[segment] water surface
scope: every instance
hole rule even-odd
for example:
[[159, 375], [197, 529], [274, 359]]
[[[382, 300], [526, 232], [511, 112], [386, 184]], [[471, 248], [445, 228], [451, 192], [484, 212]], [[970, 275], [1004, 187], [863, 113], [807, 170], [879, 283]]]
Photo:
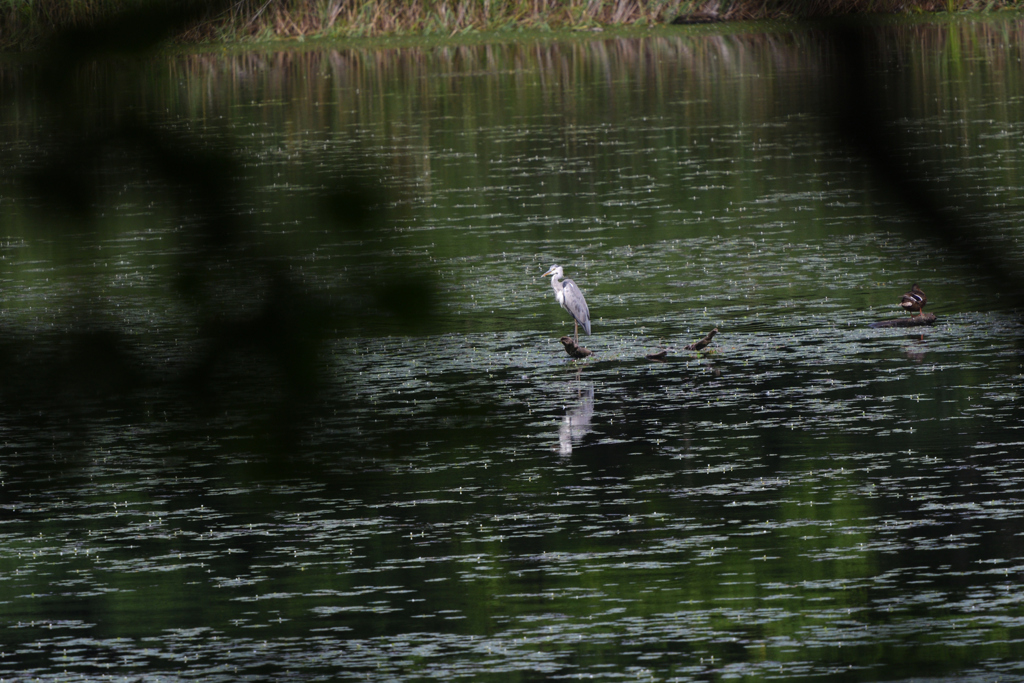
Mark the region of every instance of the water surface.
[[[4, 376], [0, 471], [0, 675], [9, 678], [358, 679], [863, 680], [1019, 678], [1022, 628], [1020, 336], [1015, 290], [998, 288], [962, 245], [940, 240], [836, 133], [828, 101], [827, 36], [803, 30], [784, 34], [692, 35], [422, 49], [179, 55], [103, 63], [73, 72], [74, 116], [52, 108], [33, 65], [5, 66], [1, 263]], [[1020, 265], [1020, 25], [1012, 21], [877, 28], [872, 78], [894, 97], [884, 119], [927, 173], [920, 178], [1012, 267]], [[570, 361], [558, 340], [573, 327], [540, 274], [556, 262], [584, 289], [594, 321], [587, 362]], [[869, 323], [904, 315], [895, 304], [914, 281], [927, 291], [935, 326], [872, 330]], [[721, 331], [705, 354], [682, 349], [715, 326]], [[92, 160], [92, 172], [60, 174], [70, 160]], [[200, 183], [172, 171], [183, 158]]]

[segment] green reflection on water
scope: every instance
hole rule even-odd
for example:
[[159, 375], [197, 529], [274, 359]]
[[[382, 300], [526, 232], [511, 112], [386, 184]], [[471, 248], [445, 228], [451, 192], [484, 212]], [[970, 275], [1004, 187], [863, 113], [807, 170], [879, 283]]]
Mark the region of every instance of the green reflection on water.
[[[5, 72], [4, 153], [18, 177], [61, 179], [47, 160], [92, 159], [88, 182], [62, 204], [46, 184], [6, 182], [0, 219], [7, 381], [0, 559], [4, 674], [174, 673], [185, 666], [210, 676], [255, 675], [522, 678], [551, 674], [629, 678], [898, 677], [1019, 674], [1020, 596], [1016, 484], [1019, 480], [1019, 320], [953, 247], [905, 229], [917, 221], [830, 132], [828, 38], [822, 30], [745, 35], [681, 35], [405, 49], [177, 55], [82, 69], [74, 75], [74, 116], [46, 106], [30, 64]], [[925, 179], [970, 213], [1009, 262], [1018, 262], [1019, 29], [1015, 22], [879, 28], [874, 78], [893, 94], [891, 123], [930, 172]], [[558, 261], [583, 286], [595, 316], [592, 361], [569, 367], [556, 339], [568, 328], [540, 272]], [[897, 297], [914, 279], [925, 284], [940, 324], [915, 332], [869, 330], [868, 322], [897, 315]], [[108, 339], [125, 346], [76, 384], [52, 369], [43, 390], [33, 369], [92, 367]], [[223, 170], [193, 178], [153, 168], [152, 157]], [[681, 349], [717, 325], [716, 353], [698, 357]], [[70, 153], [60, 130], [96, 145], [97, 157]], [[111, 367], [139, 379], [96, 392]], [[75, 335], [98, 327], [107, 333], [83, 348]], [[660, 346], [672, 352], [660, 366], [642, 357]], [[168, 137], [150, 146], [139, 129]]]

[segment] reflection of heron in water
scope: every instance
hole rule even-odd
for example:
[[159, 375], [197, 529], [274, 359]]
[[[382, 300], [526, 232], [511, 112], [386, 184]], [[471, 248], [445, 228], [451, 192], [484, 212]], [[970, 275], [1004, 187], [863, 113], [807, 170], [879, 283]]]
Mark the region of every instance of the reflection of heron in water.
[[577, 385], [575, 404], [568, 406], [562, 422], [559, 427], [559, 443], [558, 450], [560, 455], [565, 456], [571, 455], [574, 444], [578, 444], [586, 434], [592, 431], [591, 420], [594, 410], [594, 389], [593, 384], [588, 383], [584, 385]]

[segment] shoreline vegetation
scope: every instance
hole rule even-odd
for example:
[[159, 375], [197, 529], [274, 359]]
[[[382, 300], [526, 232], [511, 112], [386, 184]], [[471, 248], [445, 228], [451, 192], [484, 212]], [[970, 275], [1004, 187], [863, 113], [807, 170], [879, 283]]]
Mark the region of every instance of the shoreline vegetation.
[[26, 50], [44, 45], [50, 37], [86, 32], [113, 33], [119, 30], [138, 31], [142, 40], [155, 33], [180, 44], [219, 42], [242, 43], [290, 39], [360, 38], [416, 35], [440, 37], [525, 30], [537, 31], [598, 30], [619, 27], [832, 17], [853, 14], [885, 14], [908, 15], [938, 12], [986, 11], [1024, 8], [1023, 0], [219, 0], [0, 0], [0, 50]]

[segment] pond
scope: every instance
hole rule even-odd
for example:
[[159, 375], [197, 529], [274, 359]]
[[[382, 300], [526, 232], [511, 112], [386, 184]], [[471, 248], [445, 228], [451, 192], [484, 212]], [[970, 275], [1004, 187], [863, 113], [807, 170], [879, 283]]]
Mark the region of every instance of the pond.
[[[431, 47], [175, 53], [54, 65], [3, 63], [0, 277], [3, 368], [0, 467], [0, 679], [118, 679], [599, 680], [996, 680], [1024, 676], [1024, 472], [1020, 298], [1024, 23], [1011, 19], [866, 26], [862, 58], [846, 56], [827, 24], [730, 34], [701, 28]], [[555, 263], [580, 285], [591, 310], [590, 358], [571, 360], [558, 340], [573, 329], [543, 273]], [[897, 303], [914, 282], [926, 291], [934, 325], [875, 329], [871, 323], [909, 316]], [[881, 136], [874, 151], [850, 132], [849, 113]], [[701, 353], [684, 349], [715, 327], [720, 332]]]

